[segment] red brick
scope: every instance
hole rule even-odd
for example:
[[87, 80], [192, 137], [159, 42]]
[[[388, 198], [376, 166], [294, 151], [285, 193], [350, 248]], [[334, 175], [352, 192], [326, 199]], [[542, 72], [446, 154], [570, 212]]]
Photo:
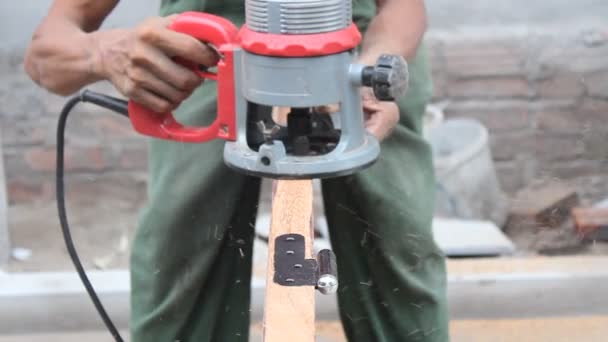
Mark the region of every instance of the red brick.
[[584, 153], [582, 158], [586, 160], [591, 160], [604, 161], [608, 160], [608, 130], [600, 130], [591, 128], [593, 129], [586, 130], [582, 138], [582, 142], [584, 146]]
[[24, 184], [20, 182], [14, 181], [10, 181], [7, 185], [8, 200], [10, 204], [32, 202], [35, 198], [39, 198], [42, 192], [40, 184], [36, 185], [28, 184]]
[[4, 148], [3, 154], [4, 160], [5, 174], [7, 182], [14, 178], [13, 177], [23, 176], [27, 177], [32, 175], [26, 171], [30, 170], [30, 169], [23, 159], [23, 154], [22, 150], [14, 147]]
[[569, 135], [555, 135], [540, 133], [535, 136], [534, 150], [535, 156], [540, 162], [551, 161], [571, 160], [579, 158], [584, 154], [584, 144], [581, 142], [580, 135], [575, 134]]
[[528, 83], [524, 78], [510, 77], [505, 77], [501, 78], [489, 78], [467, 79], [453, 79], [448, 82], [448, 93], [450, 97], [459, 98], [482, 98], [486, 99], [499, 98], [527, 98], [531, 96], [531, 90]]
[[595, 97], [608, 99], [608, 70], [597, 72], [584, 76], [582, 81], [587, 88], [587, 91], [590, 96]]
[[538, 96], [544, 99], [576, 99], [581, 97], [585, 92], [585, 86], [581, 74], [570, 72], [559, 72], [558, 74], [546, 79], [539, 81], [537, 86]]
[[120, 155], [119, 159], [119, 163], [118, 167], [122, 170], [132, 170], [143, 171], [147, 170], [148, 160], [148, 155], [147, 150], [145, 145], [141, 146], [137, 146], [129, 147], [123, 150]]
[[458, 78], [471, 78], [493, 76], [524, 76], [525, 72], [524, 68], [526, 53], [525, 48], [518, 42], [511, 40], [493, 40], [453, 40], [446, 42], [444, 50], [447, 71], [452, 76]]
[[22, 179], [12, 179], [7, 182], [7, 189], [9, 204], [30, 203], [40, 201], [49, 201], [54, 195], [55, 191], [50, 179], [36, 178], [38, 179], [30, 179], [26, 180]]
[[426, 46], [428, 53], [429, 61], [431, 65], [434, 70], [439, 70], [444, 68], [444, 42], [440, 40], [431, 38], [426, 40]]
[[567, 161], [561, 161], [549, 163], [544, 163], [540, 164], [539, 172], [545, 173], [547, 176], [563, 180], [572, 179], [582, 176], [588, 175], [601, 174], [605, 173], [605, 167], [601, 161], [577, 160], [569, 160]]
[[[32, 170], [41, 171], [51, 171], [55, 170], [56, 166], [56, 153], [55, 149], [50, 148], [46, 147], [37, 147], [29, 149], [25, 153], [25, 160]], [[67, 164], [71, 157], [70, 154], [66, 152], [65, 159]]]
[[592, 126], [597, 126], [594, 128], [608, 129], [608, 125], [606, 124], [606, 120], [608, 117], [608, 100], [592, 99], [586, 98], [582, 103], [578, 111], [578, 115], [581, 120]]
[[581, 238], [585, 238], [591, 240], [608, 240], [608, 208], [575, 208], [571, 210], [575, 223], [577, 232]]
[[[67, 100], [67, 98], [62, 96], [58, 96], [48, 92], [42, 92], [41, 96], [40, 96], [43, 107], [47, 113], [56, 115], [61, 111]], [[125, 98], [115, 90], [112, 84], [106, 81], [101, 81], [86, 87], [91, 90], [112, 96]], [[77, 112], [82, 114], [101, 113], [107, 113], [107, 109], [91, 104], [85, 103], [77, 106]], [[71, 122], [77, 115], [75, 115], [71, 117]]]
[[490, 137], [492, 152], [494, 159], [501, 161], [509, 161], [521, 156], [530, 156], [537, 160], [541, 163], [559, 161], [568, 161], [575, 160], [584, 156], [585, 150], [585, 145], [581, 138], [581, 135], [576, 134], [566, 135], [559, 135], [540, 133], [535, 133], [528, 131], [499, 134], [495, 134]]
[[524, 101], [468, 101], [464, 102], [453, 102], [446, 108], [445, 112], [447, 117], [468, 117], [477, 119], [481, 122], [489, 129], [491, 133], [526, 129], [531, 127], [531, 120], [529, 110], [529, 104]]
[[432, 99], [435, 100], [439, 100], [443, 99], [447, 97], [447, 85], [444, 73], [436, 71], [433, 71], [432, 75], [433, 87], [433, 94]]
[[606, 69], [608, 62], [606, 58], [608, 54], [608, 45], [593, 47], [587, 47], [574, 41], [566, 42], [547, 44], [534, 56], [538, 63], [547, 68], [558, 70], [568, 70], [577, 73], [592, 73]]
[[491, 150], [493, 158], [498, 161], [512, 161], [517, 157], [523, 155], [532, 155], [536, 143], [535, 134], [527, 129], [526, 131], [516, 132], [512, 132], [501, 134], [496, 134], [490, 135]]
[[572, 133], [579, 132], [585, 127], [585, 123], [577, 113], [575, 108], [561, 107], [546, 106], [539, 108], [536, 117], [537, 128], [542, 131], [558, 133]]
[[124, 206], [136, 210], [135, 206], [139, 205], [146, 196], [146, 181], [137, 172], [107, 172], [99, 174], [77, 174], [69, 175], [66, 179], [67, 186], [66, 189], [67, 192], [66, 197], [69, 202], [74, 203], [89, 203], [94, 204], [100, 197], [105, 198], [120, 200], [120, 207]]
[[47, 120], [42, 120], [11, 120], [2, 126], [2, 142], [4, 146], [33, 145], [42, 144], [48, 141], [51, 141], [52, 132], [49, 128], [50, 122]]
[[[79, 147], [75, 148], [66, 148], [65, 153], [65, 171], [100, 171], [106, 168], [108, 164], [108, 152], [101, 147]], [[25, 160], [31, 169], [35, 171], [50, 172], [55, 170], [56, 166], [56, 151], [54, 147], [35, 147], [25, 151]]]
[[104, 136], [119, 137], [127, 137], [134, 138], [138, 136], [134, 131], [128, 119], [116, 116], [117, 115], [102, 115], [95, 120], [95, 124], [98, 128], [102, 132]]
[[[44, 110], [47, 114], [51, 114], [58, 115], [64, 106], [68, 98], [56, 95], [48, 92], [42, 96], [40, 100], [42, 104]], [[82, 105], [77, 105], [78, 111], [82, 110]]]
[[521, 165], [527, 161], [521, 160], [520, 161], [506, 162], [499, 162], [495, 163], [496, 170], [498, 179], [502, 190], [510, 194], [517, 192], [527, 184], [527, 180], [525, 166]]

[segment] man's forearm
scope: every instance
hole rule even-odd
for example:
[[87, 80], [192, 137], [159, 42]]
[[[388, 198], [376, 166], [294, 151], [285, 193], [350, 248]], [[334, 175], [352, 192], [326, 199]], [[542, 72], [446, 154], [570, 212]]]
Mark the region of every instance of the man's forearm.
[[25, 68], [30, 77], [40, 85], [53, 92], [63, 95], [69, 94], [88, 84], [101, 79], [100, 75], [93, 70], [95, 45], [94, 34], [87, 33], [98, 28], [102, 21], [115, 5], [116, 0], [56, 0], [53, 4], [49, 13], [35, 32], [25, 57]]
[[76, 29], [67, 29], [63, 31], [57, 31], [53, 34], [62, 37], [62, 39], [53, 39], [49, 33], [39, 37], [34, 37], [34, 41], [27, 54], [25, 65], [26, 71], [35, 82], [52, 92], [62, 95], [68, 95], [86, 85], [98, 80], [92, 69], [93, 49], [90, 38], [87, 34]]
[[384, 53], [400, 55], [408, 59], [413, 58], [426, 30], [427, 25], [425, 4], [423, 0], [377, 0], [378, 8], [378, 13], [371, 22], [364, 37], [360, 61], [365, 64], [373, 64], [379, 56]]

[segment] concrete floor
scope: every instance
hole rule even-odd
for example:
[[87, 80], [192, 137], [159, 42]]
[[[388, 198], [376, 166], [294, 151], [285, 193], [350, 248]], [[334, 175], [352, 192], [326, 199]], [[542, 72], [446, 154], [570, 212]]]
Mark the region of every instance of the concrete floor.
[[[569, 342], [573, 341], [600, 342], [606, 341], [608, 334], [608, 316], [567, 317], [524, 320], [465, 320], [452, 322], [450, 327], [452, 342], [510, 342], [514, 341], [521, 342]], [[84, 333], [60, 334], [62, 333], [13, 336], [0, 336], [0, 342], [107, 342], [111, 340], [107, 332], [88, 332]], [[317, 328], [319, 334], [316, 342], [345, 342], [339, 322], [320, 322]], [[252, 329], [251, 342], [261, 342], [261, 325], [254, 325]]]

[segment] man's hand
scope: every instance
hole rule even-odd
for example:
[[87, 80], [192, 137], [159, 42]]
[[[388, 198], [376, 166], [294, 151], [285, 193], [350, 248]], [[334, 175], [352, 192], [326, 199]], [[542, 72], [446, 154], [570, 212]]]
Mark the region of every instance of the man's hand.
[[[398, 124], [400, 115], [398, 106], [393, 102], [378, 101], [370, 88], [361, 88], [361, 97], [366, 129], [372, 134], [381, 142], [389, 136]], [[287, 116], [290, 111], [290, 107], [274, 107], [272, 116], [274, 121], [278, 124], [285, 126], [287, 123]], [[331, 114], [339, 111], [339, 105], [327, 105], [314, 108], [317, 112], [322, 113]]]
[[[358, 62], [364, 65], [373, 65], [381, 54], [390, 54], [399, 55], [409, 59], [414, 57], [426, 30], [426, 12], [423, 0], [375, 0], [379, 11], [369, 25], [363, 41], [362, 52]], [[400, 117], [398, 106], [393, 102], [381, 102], [376, 99], [370, 89], [363, 89], [362, 99], [366, 120], [366, 128], [381, 141], [388, 137], [397, 125]]]
[[62, 95], [69, 95], [89, 84], [102, 80], [109, 80], [123, 94], [154, 111], [163, 112], [173, 109], [201, 83], [200, 77], [190, 70], [175, 62], [172, 58], [177, 56], [205, 66], [216, 65], [217, 56], [214, 50], [190, 36], [174, 32], [167, 28], [175, 16], [163, 18], [155, 17], [147, 20], [135, 28], [128, 29], [98, 30], [102, 22], [117, 4], [119, 0], [54, 0], [48, 14], [39, 25], [34, 34], [25, 59], [25, 68], [30, 77], [40, 85], [52, 92]]
[[365, 119], [365, 126], [367, 130], [377, 138], [380, 142], [387, 138], [393, 132], [399, 121], [399, 109], [396, 103], [377, 100], [370, 88], [363, 88], [361, 92], [362, 94], [362, 102]]
[[167, 112], [177, 107], [182, 101], [188, 97], [195, 88], [201, 84], [202, 80], [196, 73], [173, 61], [172, 57], [181, 57], [208, 67], [215, 65], [219, 59], [216, 52], [211, 48], [190, 36], [172, 31], [167, 28], [175, 16], [162, 18], [158, 17], [150, 18], [134, 29], [102, 31], [91, 34], [95, 49], [94, 72], [113, 83], [116, 88], [127, 97], [157, 112]]

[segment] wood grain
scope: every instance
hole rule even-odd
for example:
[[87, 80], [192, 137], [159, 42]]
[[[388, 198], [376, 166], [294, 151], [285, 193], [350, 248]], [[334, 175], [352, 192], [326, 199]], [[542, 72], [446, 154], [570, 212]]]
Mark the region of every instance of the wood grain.
[[304, 236], [306, 240], [305, 249], [305, 258], [312, 258], [313, 231], [312, 227], [313, 189], [312, 180], [298, 180], [296, 181], [278, 181], [274, 189], [271, 226], [269, 238], [268, 265], [264, 320], [264, 342], [313, 342], [315, 338], [315, 290], [313, 286], [288, 287], [279, 285], [273, 282], [274, 272], [274, 243], [276, 237], [285, 234], [299, 234]]

